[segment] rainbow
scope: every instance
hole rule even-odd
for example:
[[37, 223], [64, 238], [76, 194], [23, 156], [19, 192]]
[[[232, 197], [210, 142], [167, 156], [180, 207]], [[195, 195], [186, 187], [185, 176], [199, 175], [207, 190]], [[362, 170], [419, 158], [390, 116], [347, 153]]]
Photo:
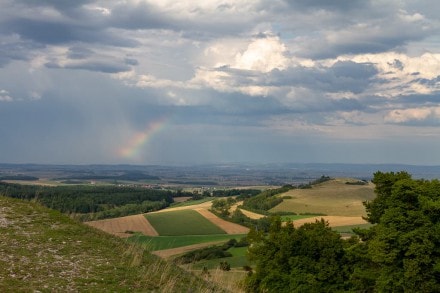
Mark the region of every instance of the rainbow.
[[124, 146], [117, 151], [119, 156], [125, 158], [139, 158], [141, 154], [141, 151], [146, 144], [151, 140], [154, 135], [164, 129], [167, 124], [168, 124], [169, 120], [166, 116], [159, 119], [148, 124], [144, 131], [136, 133]]

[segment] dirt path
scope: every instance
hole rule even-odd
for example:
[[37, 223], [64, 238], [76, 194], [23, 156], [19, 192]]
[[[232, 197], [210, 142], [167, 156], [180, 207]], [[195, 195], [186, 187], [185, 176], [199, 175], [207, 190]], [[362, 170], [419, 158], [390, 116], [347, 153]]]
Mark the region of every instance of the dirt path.
[[317, 220], [319, 220], [322, 218], [326, 221], [328, 221], [330, 227], [344, 226], [353, 225], [367, 224], [368, 222], [361, 217], [357, 217], [337, 216], [316, 216], [318, 217], [314, 217], [302, 219], [294, 221], [293, 220], [293, 224], [297, 227], [302, 225], [306, 223], [313, 223]]
[[162, 258], [167, 258], [180, 254], [191, 251], [197, 249], [214, 245], [221, 243], [223, 243], [226, 241], [215, 241], [213, 242], [203, 243], [180, 247], [176, 248], [161, 250], [156, 251], [152, 252], [154, 254]]
[[194, 209], [211, 222], [222, 229], [228, 234], [244, 234], [249, 232], [249, 228], [230, 222], [224, 220], [220, 218], [206, 209], [204, 208], [203, 208]]
[[125, 232], [127, 231], [140, 232], [148, 236], [158, 236], [157, 232], [154, 228], [142, 214], [138, 215], [135, 215], [117, 218], [100, 220], [88, 222], [84, 223], [88, 225], [99, 229], [111, 234], [125, 238], [133, 235]]

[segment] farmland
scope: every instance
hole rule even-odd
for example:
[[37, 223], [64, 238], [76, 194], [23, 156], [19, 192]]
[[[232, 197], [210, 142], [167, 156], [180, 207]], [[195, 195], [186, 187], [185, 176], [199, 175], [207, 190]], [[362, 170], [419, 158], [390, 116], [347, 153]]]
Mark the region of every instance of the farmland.
[[145, 214], [147, 219], [158, 233], [163, 236], [197, 235], [218, 234], [225, 234], [226, 232], [212, 223], [200, 214], [192, 210], [182, 210], [180, 211], [175, 211], [163, 213], [155, 213]]
[[283, 202], [270, 210], [272, 212], [294, 212], [298, 214], [303, 214], [307, 213], [312, 214], [316, 213], [331, 216], [361, 217], [366, 215], [365, 208], [363, 205], [363, 201], [374, 199], [374, 186], [371, 182], [364, 185], [352, 185], [346, 183], [354, 181], [351, 179], [335, 179], [313, 186], [309, 189], [293, 189], [279, 196], [284, 197]]

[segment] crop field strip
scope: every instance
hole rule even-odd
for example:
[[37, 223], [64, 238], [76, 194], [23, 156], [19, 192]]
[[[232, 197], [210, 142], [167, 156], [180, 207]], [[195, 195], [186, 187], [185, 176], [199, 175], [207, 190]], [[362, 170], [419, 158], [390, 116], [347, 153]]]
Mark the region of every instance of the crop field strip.
[[246, 234], [233, 235], [229, 234], [216, 234], [214, 235], [194, 235], [172, 236], [155, 236], [157, 237], [139, 235], [135, 235], [127, 239], [131, 242], [139, 243], [146, 246], [151, 251], [170, 249], [180, 247], [193, 245], [202, 243], [217, 242], [225, 242], [231, 239], [236, 239], [237, 241], [242, 238], [246, 236]]
[[240, 234], [247, 233], [249, 232], [249, 228], [240, 225], [224, 220], [207, 210], [202, 208], [201, 208], [194, 210], [199, 213], [204, 217], [215, 225], [219, 227], [223, 230], [228, 234]]
[[158, 213], [151, 213], [144, 215], [159, 234], [164, 236], [193, 235], [220, 234], [225, 234], [226, 232], [208, 220], [195, 210], [181, 210], [177, 211]]
[[139, 215], [128, 216], [116, 218], [86, 222], [84, 223], [88, 225], [96, 228], [113, 235], [125, 238], [132, 236], [132, 232], [140, 232], [145, 235], [152, 236], [157, 236], [159, 235], [152, 225], [148, 221], [143, 215], [139, 214]]

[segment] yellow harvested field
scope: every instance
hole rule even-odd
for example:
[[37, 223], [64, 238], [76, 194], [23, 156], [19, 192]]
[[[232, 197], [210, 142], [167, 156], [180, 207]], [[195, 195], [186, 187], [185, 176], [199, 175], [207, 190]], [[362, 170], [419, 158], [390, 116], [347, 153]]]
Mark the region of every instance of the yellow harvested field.
[[260, 214], [249, 211], [242, 209], [240, 209], [243, 214], [248, 217], [252, 219], [259, 219], [265, 217], [265, 215]]
[[110, 234], [125, 238], [132, 236], [132, 233], [127, 233], [128, 231], [135, 232], [140, 232], [148, 236], [158, 236], [158, 234], [154, 228], [142, 214], [129, 216], [110, 219], [99, 220], [95, 221], [86, 222], [84, 223], [88, 225], [94, 227]]
[[199, 213], [211, 222], [222, 229], [223, 230], [228, 234], [244, 234], [249, 232], [249, 228], [224, 220], [220, 218], [206, 209], [204, 208], [193, 209]]
[[199, 208], [203, 208], [207, 209], [211, 208], [212, 202], [210, 201], [199, 204], [178, 207], [168, 208], [152, 212], [149, 213], [155, 213], [168, 212], [182, 210], [189, 210], [187, 209], [194, 210]]
[[316, 217], [306, 218], [298, 220], [292, 221], [295, 227], [301, 226], [302, 225], [306, 223], [313, 223], [317, 220], [319, 220], [322, 218], [326, 221], [328, 221], [330, 227], [345, 226], [352, 225], [356, 225], [367, 224], [368, 222], [361, 217], [336, 216], [318, 216]]

